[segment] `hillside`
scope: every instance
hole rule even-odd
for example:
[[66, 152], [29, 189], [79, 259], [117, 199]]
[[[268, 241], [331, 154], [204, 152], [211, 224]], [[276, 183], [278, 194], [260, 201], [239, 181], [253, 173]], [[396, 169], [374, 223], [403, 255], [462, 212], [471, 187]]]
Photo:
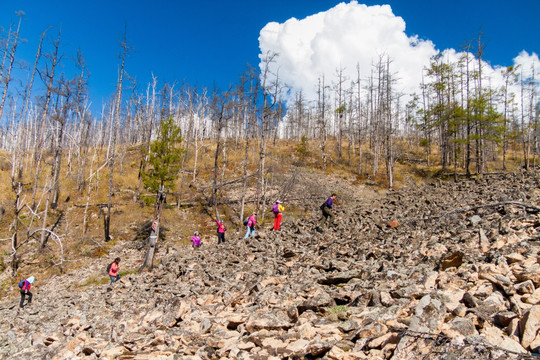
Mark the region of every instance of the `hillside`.
[[[110, 259], [89, 257], [81, 268], [36, 283], [33, 303], [19, 311], [15, 290], [0, 303], [0, 315], [12, 321], [0, 324], [0, 353], [5, 358], [48, 359], [316, 359], [525, 359], [539, 352], [540, 342], [536, 335], [540, 327], [540, 266], [538, 260], [539, 173], [510, 173], [454, 182], [433, 181], [425, 185], [411, 185], [387, 192], [378, 192], [352, 180], [302, 170], [290, 191], [293, 195], [285, 205], [294, 211], [285, 214], [281, 232], [272, 232], [266, 223], [256, 237], [246, 241], [231, 228], [226, 244], [217, 246], [214, 236], [206, 237], [201, 249], [167, 242], [159, 248], [159, 262], [152, 272], [134, 273], [144, 253], [136, 241], [116, 243], [108, 249], [110, 256], [122, 256], [123, 281], [111, 288], [107, 286], [103, 270]], [[335, 228], [320, 233], [316, 231], [319, 201], [339, 188]]]

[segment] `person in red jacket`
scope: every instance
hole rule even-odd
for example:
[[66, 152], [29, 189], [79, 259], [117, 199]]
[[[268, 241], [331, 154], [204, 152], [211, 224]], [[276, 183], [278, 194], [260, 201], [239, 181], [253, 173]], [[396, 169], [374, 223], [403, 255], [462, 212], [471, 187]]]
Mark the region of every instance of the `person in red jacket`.
[[119, 280], [120, 279], [120, 275], [118, 274], [120, 258], [118, 256], [111, 264], [109, 271], [109, 275], [111, 280], [110, 284], [111, 286], [114, 282]]
[[24, 305], [24, 301], [26, 296], [28, 296], [28, 303], [29, 305], [32, 301], [32, 294], [30, 291], [31, 286], [35, 279], [33, 275], [25, 280], [24, 281], [23, 285], [21, 288], [20, 292], [21, 296], [20, 307], [22, 308]]

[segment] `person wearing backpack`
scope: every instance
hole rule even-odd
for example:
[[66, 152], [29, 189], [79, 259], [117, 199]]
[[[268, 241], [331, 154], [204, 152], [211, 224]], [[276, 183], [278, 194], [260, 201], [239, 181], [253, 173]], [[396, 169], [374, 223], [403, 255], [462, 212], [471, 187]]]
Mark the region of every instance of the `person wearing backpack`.
[[225, 224], [223, 220], [219, 220], [219, 222], [217, 219], [215, 220], [218, 226], [217, 230], [218, 244], [226, 242], [225, 241], [225, 233], [226, 229]]
[[20, 289], [21, 298], [20, 303], [20, 307], [21, 309], [24, 305], [24, 301], [26, 296], [28, 296], [28, 300], [27, 304], [30, 304], [32, 301], [32, 294], [30, 291], [31, 286], [35, 279], [34, 276], [30, 276], [30, 277], [24, 280], [21, 280], [18, 285], [21, 290]]
[[334, 215], [332, 211], [333, 206], [333, 202], [336, 198], [338, 196], [334, 193], [332, 193], [332, 195], [322, 204], [320, 208], [322, 212], [321, 225], [322, 229], [327, 222], [328, 226], [332, 226], [334, 221]]
[[190, 240], [192, 243], [192, 247], [194, 248], [198, 248], [201, 244], [201, 238], [198, 231], [195, 231], [194, 234]]
[[120, 279], [120, 275], [118, 274], [120, 258], [118, 256], [109, 266], [108, 273], [110, 277], [111, 281], [109, 285], [113, 285], [112, 284]]
[[273, 230], [280, 230], [280, 226], [282, 219], [282, 213], [284, 210], [284, 206], [283, 208], [282, 203], [280, 200], [276, 200], [275, 204], [273, 206], [272, 211], [274, 214], [274, 225]]
[[256, 218], [257, 214], [256, 213], [252, 213], [252, 215], [247, 219], [246, 228], [247, 226], [247, 231], [245, 236], [244, 239], [248, 239], [250, 236], [254, 236], [255, 234]]

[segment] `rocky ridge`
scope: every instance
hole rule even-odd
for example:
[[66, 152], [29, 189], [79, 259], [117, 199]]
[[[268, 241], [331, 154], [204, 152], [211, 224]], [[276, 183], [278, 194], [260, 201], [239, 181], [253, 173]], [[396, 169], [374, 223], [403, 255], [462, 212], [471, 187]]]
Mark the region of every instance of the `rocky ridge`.
[[[317, 215], [285, 221], [280, 232], [261, 231], [257, 237], [248, 241], [232, 239], [219, 248], [210, 243], [195, 251], [188, 247], [161, 253], [162, 262], [149, 273], [127, 275], [113, 289], [103, 285], [77, 286], [84, 274], [70, 274], [52, 280], [40, 288], [33, 304], [19, 311], [15, 299], [0, 302], [0, 315], [7, 320], [0, 324], [0, 355], [5, 358], [46, 359], [427, 359], [527, 359], [540, 352], [540, 266], [538, 259], [540, 189], [538, 173], [519, 173], [489, 176], [456, 182], [439, 182], [387, 192], [384, 197], [370, 196], [360, 187], [330, 181], [323, 187], [309, 174], [296, 184], [297, 206], [316, 210], [323, 199], [314, 200], [314, 196], [340, 186], [340, 205], [336, 206], [336, 226], [321, 233], [316, 231]], [[141, 255], [134, 250], [125, 250], [123, 257], [140, 259]], [[102, 271], [106, 263], [102, 262], [87, 271]]]

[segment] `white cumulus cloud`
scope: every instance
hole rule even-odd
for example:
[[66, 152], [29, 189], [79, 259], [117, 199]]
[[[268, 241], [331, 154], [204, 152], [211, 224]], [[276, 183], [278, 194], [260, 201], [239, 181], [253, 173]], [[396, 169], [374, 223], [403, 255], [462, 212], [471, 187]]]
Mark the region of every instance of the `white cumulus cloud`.
[[534, 76], [537, 82], [540, 77], [540, 61], [538, 55], [535, 53], [530, 54], [526, 51], [524, 49], [520, 54], [513, 59], [514, 63], [514, 66], [519, 66], [518, 71], [523, 74], [523, 78], [531, 78]]
[[398, 90], [408, 93], [415, 91], [421, 81], [422, 69], [429, 65], [430, 58], [438, 52], [432, 42], [407, 36], [405, 32], [405, 21], [400, 17], [394, 15], [389, 5], [367, 6], [354, 1], [347, 4], [342, 3], [327, 11], [313, 15], [301, 20], [292, 18], [281, 24], [274, 22], [269, 23], [261, 30], [259, 40], [262, 60], [267, 53], [279, 53], [277, 60], [270, 68], [274, 73], [279, 70], [280, 80], [294, 91], [303, 90], [307, 99], [315, 99], [318, 79], [324, 74], [327, 84], [337, 80], [336, 71], [342, 68], [349, 79], [356, 80], [358, 64], [361, 78], [365, 79], [381, 56], [387, 56], [392, 60], [391, 71], [399, 77]]

